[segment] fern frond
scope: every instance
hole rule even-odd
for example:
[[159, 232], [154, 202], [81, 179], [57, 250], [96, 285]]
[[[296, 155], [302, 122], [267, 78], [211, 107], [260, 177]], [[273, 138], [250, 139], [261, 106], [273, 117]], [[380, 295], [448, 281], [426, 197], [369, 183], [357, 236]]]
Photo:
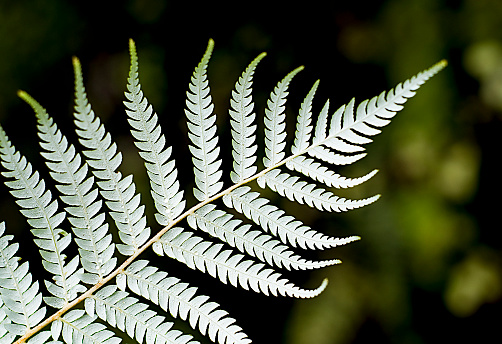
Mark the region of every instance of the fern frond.
[[214, 204], [209, 204], [197, 210], [193, 215], [188, 217], [188, 222], [193, 229], [200, 229], [228, 244], [233, 247], [237, 248], [240, 252], [248, 254], [272, 266], [283, 267], [289, 270], [293, 269], [300, 270], [316, 269], [340, 263], [340, 260], [314, 261], [306, 260], [295, 254], [285, 245], [268, 235], [256, 230], [251, 230], [250, 224], [240, 225], [242, 221], [234, 219], [232, 215], [216, 208]]
[[[4, 221], [0, 225], [0, 294], [2, 307], [0, 317], [1, 321], [0, 342], [10, 340], [12, 341], [16, 335], [22, 335], [42, 321], [46, 313], [46, 307], [41, 307], [42, 301], [42, 295], [39, 290], [38, 280], [32, 283], [32, 276], [29, 270], [29, 263], [25, 262], [19, 266], [19, 257], [13, 256], [18, 252], [19, 245], [16, 243], [9, 244], [9, 241], [13, 239], [13, 235], [4, 235], [5, 227]], [[1, 333], [5, 331], [9, 333]]]
[[250, 192], [251, 188], [244, 186], [234, 190], [223, 198], [224, 201], [227, 206], [233, 208], [278, 238], [285, 244], [289, 244], [294, 247], [300, 247], [304, 249], [322, 249], [334, 247], [347, 244], [360, 239], [358, 236], [352, 236], [345, 238], [333, 238], [314, 230], [292, 216], [286, 215], [284, 211], [273, 205], [269, 204], [269, 199], [261, 198], [259, 193], [255, 192]]
[[232, 97], [230, 102], [231, 108], [229, 112], [231, 117], [233, 157], [233, 170], [230, 175], [231, 179], [234, 183], [239, 183], [250, 177], [256, 172], [257, 168], [254, 164], [256, 160], [255, 154], [257, 149], [256, 140], [256, 125], [254, 123], [256, 115], [253, 111], [254, 105], [252, 101], [252, 85], [254, 72], [258, 64], [266, 55], [266, 53], [262, 53], [250, 63], [235, 85], [235, 90], [232, 91]]
[[117, 286], [111, 285], [103, 288], [98, 292], [85, 300], [85, 308], [88, 315], [94, 316], [94, 314], [111, 325], [126, 333], [139, 343], [153, 344], [158, 343], [183, 344], [189, 343], [194, 344], [199, 342], [191, 341], [192, 337], [177, 330], [172, 330], [173, 323], [166, 322], [164, 317], [157, 315], [155, 311], [148, 309], [148, 305], [140, 302], [135, 298], [129, 296], [129, 293], [121, 290], [117, 290]]
[[265, 156], [263, 159], [264, 166], [268, 168], [274, 166], [283, 160], [285, 156], [284, 148], [286, 144], [285, 141], [286, 136], [285, 125], [285, 104], [288, 91], [289, 85], [294, 76], [304, 69], [302, 67], [298, 67], [287, 75], [279, 82], [271, 93], [265, 111], [265, 116], [264, 120], [265, 124]]
[[134, 43], [131, 39], [129, 43], [131, 59], [131, 64], [127, 86], [128, 90], [125, 94], [128, 101], [123, 102], [127, 108], [126, 112], [129, 117], [128, 121], [132, 127], [131, 133], [136, 140], [135, 144], [140, 150], [140, 155], [144, 159], [152, 190], [151, 191], [155, 206], [158, 212], [155, 216], [158, 223], [164, 226], [168, 225], [182, 213], [185, 207], [185, 202], [183, 199], [183, 191], [179, 191], [179, 185], [174, 160], [169, 160], [172, 149], [171, 147], [165, 148], [165, 138], [158, 123], [158, 116], [154, 113], [151, 105], [149, 105], [147, 98], [143, 96], [138, 74], [138, 60]]
[[219, 152], [218, 141], [218, 137], [216, 134], [216, 116], [213, 112], [214, 106], [211, 99], [209, 84], [207, 78], [207, 67], [215, 43], [210, 39], [205, 53], [201, 61], [196, 68], [191, 79], [189, 86], [190, 91], [187, 91], [187, 97], [185, 114], [188, 120], [189, 137], [193, 145], [189, 146], [193, 159], [195, 179], [196, 186], [193, 191], [196, 199], [202, 202], [219, 192], [222, 188], [223, 184], [220, 180], [223, 172], [220, 170], [221, 160], [217, 160]]
[[235, 319], [228, 317], [228, 313], [218, 308], [218, 304], [214, 302], [209, 302], [207, 296], [200, 295], [196, 295], [197, 288], [191, 287], [186, 283], [181, 283], [179, 279], [172, 277], [168, 277], [167, 273], [160, 271], [156, 268], [148, 265], [148, 261], [143, 260], [139, 260], [130, 265], [121, 275], [127, 277], [123, 282], [122, 290], [126, 283], [130, 290], [160, 306], [163, 310], [170, 312], [173, 317], [179, 317], [183, 320], [188, 320], [193, 329], [198, 328], [203, 335], [209, 335], [210, 339], [214, 342], [230, 344], [245, 344], [251, 342], [239, 326], [235, 325]]
[[102, 204], [101, 200], [97, 200], [98, 193], [97, 189], [91, 190], [95, 180], [92, 176], [86, 179], [88, 170], [87, 164], [83, 164], [80, 154], [76, 153], [73, 145], [69, 145], [66, 137], [62, 135], [53, 120], [37, 102], [31, 99], [38, 121], [38, 127], [41, 147], [46, 151], [41, 153], [46, 160], [52, 178], [58, 183], [56, 187], [62, 195], [61, 200], [69, 206], [64, 209], [69, 214], [68, 219], [73, 226], [72, 230], [76, 237], [75, 241], [79, 247], [80, 258], [83, 267], [87, 272], [80, 276], [85, 283], [94, 284], [99, 282], [115, 268], [117, 260], [114, 256], [115, 246], [112, 242], [112, 237], [108, 230], [108, 224], [104, 223], [105, 219], [105, 214], [101, 212]]
[[[44, 301], [49, 305], [57, 309], [61, 308], [77, 297], [77, 293], [85, 291], [85, 287], [80, 284], [79, 274], [83, 272], [81, 269], [77, 270], [79, 265], [79, 257], [75, 256], [69, 263], [65, 262], [66, 256], [62, 251], [71, 243], [71, 235], [58, 228], [64, 218], [64, 213], [57, 213], [58, 204], [57, 200], [52, 200], [51, 192], [45, 189], [45, 183], [39, 176], [38, 171], [32, 172], [31, 164], [14, 148], [3, 130], [0, 126], [0, 152], [2, 164], [7, 171], [1, 173], [7, 178], [14, 178], [14, 180], [4, 182], [11, 190], [11, 194], [18, 199], [16, 203], [22, 208], [21, 213], [26, 217], [28, 222], [33, 228], [31, 232], [36, 237], [35, 242], [40, 249], [43, 267], [52, 274], [55, 284], [46, 280], [45, 284], [48, 290], [54, 297], [45, 297]], [[31, 97], [24, 93], [19, 94], [29, 101]]]
[[140, 205], [140, 195], [135, 193], [136, 188], [131, 175], [122, 178], [121, 173], [117, 171], [122, 159], [121, 154], [117, 152], [117, 145], [113, 143], [109, 134], [105, 130], [104, 126], [95, 115], [88, 102], [83, 81], [80, 63], [75, 57], [73, 61], [75, 76], [75, 122], [80, 143], [87, 149], [83, 153], [87, 158], [87, 162], [93, 169], [93, 174], [101, 181], [97, 182], [101, 193], [119, 230], [119, 237], [124, 244], [117, 244], [117, 248], [121, 254], [128, 256], [132, 255], [150, 238], [150, 228], [146, 226], [146, 218], [144, 214], [144, 205]]
[[[44, 268], [52, 274], [53, 282], [45, 281], [46, 288], [52, 296], [44, 298], [29, 272], [28, 262], [19, 263], [17, 244], [11, 244], [12, 236], [4, 235], [4, 225], [0, 222], [0, 344], [7, 342], [38, 344], [49, 343], [94, 343], [115, 344], [121, 341], [103, 323], [127, 334], [139, 343], [194, 343], [192, 337], [173, 329], [163, 316], [148, 307], [153, 304], [188, 322], [192, 327], [219, 344], [247, 344], [252, 342], [233, 319], [215, 303], [192, 287], [136, 258], [151, 246], [158, 255], [166, 255], [227, 284], [267, 295], [307, 298], [318, 296], [328, 284], [326, 279], [314, 290], [301, 289], [273, 269], [315, 269], [338, 263], [338, 260], [310, 261], [293, 252], [292, 248], [323, 249], [356, 241], [359, 237], [333, 238], [316, 231], [272, 204], [245, 184], [256, 180], [261, 188], [267, 187], [294, 202], [329, 211], [348, 211], [374, 202], [379, 195], [354, 201], [336, 196], [329, 188], [349, 188], [365, 182], [376, 174], [377, 169], [357, 178], [340, 176], [330, 165], [352, 164], [366, 155], [364, 146], [388, 123], [422, 84], [446, 65], [443, 61], [392, 89], [355, 106], [354, 98], [329, 116], [329, 100], [325, 103], [313, 127], [313, 101], [320, 83], [316, 81], [300, 105], [290, 157], [286, 155], [285, 105], [290, 82], [304, 67], [295, 69], [278, 82], [270, 94], [265, 111], [264, 170], [257, 170], [256, 117], [252, 95], [254, 72], [266, 53], [261, 54], [249, 64], [235, 84], [230, 103], [233, 167], [230, 176], [233, 184], [223, 190], [219, 140], [207, 72], [214, 45], [211, 39], [189, 82], [185, 112], [195, 177], [194, 196], [199, 202], [187, 210], [177, 177], [178, 173], [157, 116], [141, 88], [135, 42], [129, 40], [131, 62], [124, 104], [132, 135], [147, 170], [158, 223], [164, 227], [151, 236], [142, 204], [131, 175], [124, 177], [118, 170], [123, 157], [88, 102], [79, 59], [73, 58], [75, 78], [75, 122], [80, 143], [84, 146], [85, 163], [56, 125], [43, 107], [25, 92], [18, 93], [36, 112], [42, 155], [65, 205], [65, 212], [58, 212], [58, 201], [53, 198], [39, 174], [15, 148], [0, 126], [0, 156], [7, 185], [30, 225], [41, 255]], [[117, 227], [120, 243], [114, 244], [105, 221], [100, 193]], [[176, 226], [185, 218], [190, 226], [222, 241], [217, 243], [197, 236], [191, 231]], [[74, 237], [80, 253], [67, 263], [64, 252]], [[215, 203], [219, 200], [262, 228], [238, 219]], [[67, 214], [74, 233], [70, 235], [59, 227]], [[57, 309], [44, 320], [46, 309], [42, 302]], [[129, 291], [147, 299], [145, 303], [139, 302]], [[83, 301], [85, 309], [74, 309]], [[117, 267], [119, 257], [124, 261]], [[93, 176], [87, 175], [89, 166]]]
[[301, 289], [285, 279], [278, 273], [268, 268], [262, 263], [256, 263], [250, 260], [244, 260], [243, 254], [235, 254], [230, 250], [222, 250], [223, 245], [206, 241], [179, 227], [174, 227], [161, 237], [154, 247], [156, 253], [160, 255], [164, 254], [185, 264], [189, 267], [209, 274], [224, 283], [228, 282], [235, 287], [240, 287], [267, 295], [271, 294], [275, 296], [279, 295], [301, 298], [311, 298], [320, 294], [325, 288], [327, 284], [327, 279], [317, 289], [311, 290]]
[[106, 326], [94, 321], [98, 318], [95, 316], [90, 316], [83, 310], [77, 309], [69, 312], [51, 324], [51, 336], [56, 340], [61, 336], [66, 344], [79, 344], [83, 343], [90, 344], [117, 344], [121, 342], [120, 338], [114, 336], [113, 332], [106, 329]]

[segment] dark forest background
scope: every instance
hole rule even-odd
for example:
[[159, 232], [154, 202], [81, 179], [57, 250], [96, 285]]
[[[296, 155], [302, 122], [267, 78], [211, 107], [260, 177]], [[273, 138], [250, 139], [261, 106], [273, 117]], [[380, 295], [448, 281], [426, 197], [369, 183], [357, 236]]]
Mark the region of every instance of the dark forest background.
[[[124, 153], [123, 174], [135, 173], [135, 180], [152, 217], [153, 211], [145, 172], [129, 133], [122, 104], [129, 64], [128, 39], [133, 37], [138, 47], [142, 88], [161, 119], [168, 143], [173, 147], [182, 185], [187, 185], [187, 198], [193, 182], [184, 118], [185, 94], [191, 75], [211, 37], [217, 42], [208, 73], [214, 101], [226, 172], [231, 166], [228, 108], [230, 91], [241, 72], [262, 50], [269, 54], [256, 71], [254, 89], [260, 131], [267, 97], [277, 81], [300, 64], [307, 68], [294, 79], [288, 103], [288, 127], [292, 130], [301, 101], [317, 78], [321, 80], [313, 112], [318, 112], [328, 97], [334, 109], [354, 97], [360, 102], [390, 88], [445, 58], [450, 66], [426, 84], [368, 149], [368, 156], [352, 166], [339, 169], [346, 176], [357, 177], [377, 168], [381, 171], [368, 182], [353, 189], [337, 191], [342, 196], [356, 199], [382, 193], [379, 202], [347, 213], [325, 214], [275, 198], [277, 203], [313, 227], [333, 236], [360, 235], [363, 240], [343, 247], [308, 256], [315, 259], [342, 258], [343, 264], [311, 273], [284, 274], [303, 287], [316, 287], [326, 276], [331, 281], [326, 291], [314, 300], [296, 300], [263, 296], [222, 285], [169, 259], [157, 259], [153, 253], [143, 255], [158, 267], [196, 286], [230, 313], [256, 343], [323, 344], [366, 343], [501, 343], [500, 323], [502, 312], [502, 251], [500, 212], [502, 186], [499, 167], [502, 127], [502, 0], [424, 0], [268, 2], [197, 2], [160, 0], [90, 1], [41, 0], [23, 1], [0, 0], [0, 122], [15, 145], [48, 178], [38, 150], [35, 120], [30, 108], [15, 96], [18, 89], [26, 90], [47, 108], [65, 134], [77, 144], [72, 123], [73, 89], [72, 55], [81, 58], [89, 99]], [[0, 219], [7, 221], [7, 233], [17, 233], [18, 240], [32, 236], [3, 183], [0, 188]], [[44, 279], [35, 245], [29, 240], [21, 242], [21, 254], [28, 257], [38, 279]], [[187, 328], [183, 322], [176, 321], [177, 328]], [[151, 220], [152, 231], [159, 230]]]

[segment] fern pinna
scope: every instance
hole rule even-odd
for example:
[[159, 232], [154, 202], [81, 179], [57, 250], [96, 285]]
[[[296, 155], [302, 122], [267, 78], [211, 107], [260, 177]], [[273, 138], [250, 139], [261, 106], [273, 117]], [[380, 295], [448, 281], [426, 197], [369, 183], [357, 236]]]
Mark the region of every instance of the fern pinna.
[[[215, 44], [210, 40], [205, 54], [193, 73], [187, 94], [186, 114], [195, 179], [194, 197], [200, 202], [188, 209], [177, 176], [177, 170], [157, 116], [141, 89], [135, 43], [130, 40], [131, 63], [124, 105], [134, 141], [144, 161], [156, 210], [153, 235], [131, 175], [123, 176], [118, 170], [121, 163], [121, 154], [88, 102], [78, 58], [73, 60], [75, 76], [75, 118], [76, 132], [83, 149], [81, 153], [68, 141], [42, 106], [24, 91], [18, 95], [31, 106], [36, 114], [42, 155], [60, 196], [58, 200], [46, 186], [45, 182], [9, 140], [4, 130], [0, 127], [0, 155], [6, 184], [28, 222], [42, 258], [42, 265], [51, 275], [42, 284], [33, 280], [28, 262], [21, 263], [17, 253], [20, 247], [6, 231], [4, 222], [0, 227], [0, 343], [117, 343], [121, 341], [110, 328], [116, 328], [139, 343], [194, 343], [191, 336], [174, 329], [165, 316], [152, 309], [151, 303], [186, 322], [216, 343], [250, 343], [250, 339], [228, 314], [195, 288], [138, 258], [149, 246], [159, 255], [165, 255], [231, 285], [265, 294], [310, 298], [320, 294], [326, 286], [326, 280], [315, 290], [306, 290], [288, 281], [279, 271], [316, 269], [340, 263], [336, 260], [313, 261], [302, 258], [294, 249], [326, 249], [358, 240], [357, 236], [334, 238], [317, 231], [276, 206], [249, 185], [254, 179], [261, 188], [267, 187], [292, 201], [322, 210], [340, 212], [362, 207], [376, 201], [378, 195], [355, 201], [336, 196], [330, 188], [349, 188], [369, 180], [377, 171], [352, 179], [337, 174], [330, 166], [351, 164], [365, 156], [363, 146], [389, 122], [421, 85], [447, 64], [443, 61], [392, 89], [356, 106], [353, 99], [330, 114], [329, 101], [324, 104], [313, 126], [312, 104], [319, 82], [315, 83], [301, 104], [290, 155], [286, 153], [285, 106], [290, 81], [304, 68], [297, 68], [282, 79], [270, 94], [264, 117], [265, 135], [263, 167], [259, 172], [257, 163], [256, 118], [252, 96], [253, 77], [257, 66], [264, 57], [264, 53], [252, 61], [235, 84], [229, 110], [232, 140], [233, 170], [229, 172], [233, 184], [225, 189], [222, 179], [219, 139], [206, 70]], [[114, 242], [105, 219], [107, 212], [114, 221], [120, 242]], [[64, 250], [75, 243], [79, 254], [67, 258]], [[179, 227], [184, 218], [191, 229]], [[214, 201], [221, 198], [224, 202], [218, 206]], [[69, 226], [71, 231], [60, 229]]]

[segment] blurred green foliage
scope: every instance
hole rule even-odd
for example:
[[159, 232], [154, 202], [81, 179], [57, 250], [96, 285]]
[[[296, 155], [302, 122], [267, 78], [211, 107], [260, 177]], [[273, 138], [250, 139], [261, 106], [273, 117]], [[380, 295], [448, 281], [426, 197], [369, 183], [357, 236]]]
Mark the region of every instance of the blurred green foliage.
[[[314, 111], [319, 110], [327, 96], [335, 107], [347, 102], [354, 95], [359, 102], [390, 88], [444, 58], [449, 59], [449, 67], [423, 87], [398, 116], [368, 148], [368, 157], [340, 171], [348, 176], [360, 176], [377, 167], [380, 171], [372, 180], [352, 190], [339, 190], [341, 195], [355, 199], [378, 193], [384, 195], [376, 204], [344, 214], [320, 214], [301, 207], [302, 220], [332, 236], [361, 235], [361, 242], [319, 254], [319, 258], [343, 258], [343, 265], [318, 271], [298, 282], [312, 287], [324, 277], [331, 279], [328, 289], [316, 300], [275, 300], [225, 288], [225, 295], [217, 295], [221, 287], [208, 281], [201, 286], [201, 292], [210, 294], [232, 314], [256, 343], [321, 344], [364, 343], [377, 340], [388, 343], [499, 342], [502, 336], [497, 329], [502, 309], [502, 263], [499, 212], [501, 187], [498, 164], [502, 129], [502, 2], [498, 0], [438, 0], [322, 2], [310, 1], [300, 6], [258, 1], [241, 6], [155, 0], [103, 1], [28, 0], [24, 1], [0, 1], [0, 120], [14, 143], [37, 164], [35, 124], [30, 110], [15, 97], [18, 87], [26, 90], [40, 101], [71, 137], [72, 70], [71, 55], [78, 55], [82, 60], [90, 98], [97, 113], [104, 119], [124, 154], [123, 172], [136, 174], [145, 202], [149, 202], [146, 178], [123, 117], [122, 99], [128, 70], [127, 39], [132, 36], [138, 44], [143, 89], [165, 124], [169, 143], [175, 146], [182, 184], [191, 184], [191, 168], [185, 158], [188, 153], [183, 113], [184, 96], [190, 75], [211, 36], [217, 43], [209, 73], [223, 143], [229, 138], [227, 109], [231, 89], [242, 69], [262, 50], [270, 54], [256, 72], [255, 87], [258, 118], [262, 115], [265, 101], [275, 82], [299, 64], [307, 67], [292, 85], [288, 124], [291, 129], [301, 100], [317, 77], [322, 79]], [[3, 185], [0, 205], [10, 233], [27, 229]], [[165, 267], [176, 276], [198, 284], [201, 277], [175, 265]], [[291, 212], [299, 212], [299, 208], [285, 201], [281, 206]]]

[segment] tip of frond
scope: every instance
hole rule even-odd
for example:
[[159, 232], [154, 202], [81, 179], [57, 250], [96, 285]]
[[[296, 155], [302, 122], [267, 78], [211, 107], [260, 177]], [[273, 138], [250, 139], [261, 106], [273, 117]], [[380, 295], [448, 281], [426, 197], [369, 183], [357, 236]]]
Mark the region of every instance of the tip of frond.
[[370, 204], [377, 201], [381, 196], [381, 194], [377, 194], [373, 196], [368, 198], [367, 201], [368, 199], [368, 204]]
[[435, 64], [427, 70], [431, 73], [431, 76], [437, 73], [445, 68], [448, 64], [447, 60], [446, 59], [442, 59], [442, 60]]
[[18, 97], [19, 97], [24, 100], [27, 96], [28, 97], [30, 96], [27, 94], [28, 93], [22, 90], [18, 90], [17, 93]]
[[75, 83], [77, 84], [81, 82], [82, 82], [82, 69], [80, 61], [77, 56], [73, 56], [72, 59], [72, 63], [74, 71]]
[[379, 170], [378, 169], [374, 169], [374, 170], [370, 172], [363, 176], [356, 178], [350, 179], [350, 182], [342, 186], [344, 187], [353, 187], [361, 184], [369, 180], [379, 172]]
[[17, 95], [29, 105], [30, 105], [37, 115], [43, 113], [45, 113], [45, 109], [31, 96], [26, 92], [22, 90], [17, 90]]
[[298, 73], [297, 72], [303, 71], [305, 68], [306, 67], [302, 65], [298, 67], [292, 72]]
[[134, 41], [131, 37], [129, 40], [129, 49], [131, 56], [136, 56], [137, 52], [136, 51], [136, 46]]
[[315, 296], [317, 296], [323, 292], [326, 288], [328, 284], [328, 278], [325, 278], [322, 282], [320, 286], [316, 289], [317, 295]]
[[437, 63], [436, 66], [440, 66], [442, 68], [446, 67], [448, 65], [448, 61], [445, 59], [443, 59]]
[[18, 90], [17, 93], [18, 97], [19, 97], [31, 106], [33, 107], [35, 105], [39, 105], [37, 101], [26, 92], [22, 90]]
[[208, 60], [212, 53], [214, 46], [215, 43], [213, 39], [211, 37], [208, 42], [207, 46], [203, 59]]
[[72, 58], [72, 63], [74, 67], [78, 67], [82, 66], [80, 64], [80, 59], [79, 61], [78, 57], [74, 56]]
[[214, 41], [211, 37], [208, 42], [208, 44], [204, 54], [200, 62], [196, 68], [194, 73], [196, 73], [193, 75], [200, 73], [204, 74], [212, 54], [214, 46]]
[[326, 288], [328, 284], [328, 278], [325, 278], [322, 282], [320, 286], [318, 288], [306, 291], [307, 292], [302, 295], [296, 297], [305, 298], [313, 298], [319, 296]]

